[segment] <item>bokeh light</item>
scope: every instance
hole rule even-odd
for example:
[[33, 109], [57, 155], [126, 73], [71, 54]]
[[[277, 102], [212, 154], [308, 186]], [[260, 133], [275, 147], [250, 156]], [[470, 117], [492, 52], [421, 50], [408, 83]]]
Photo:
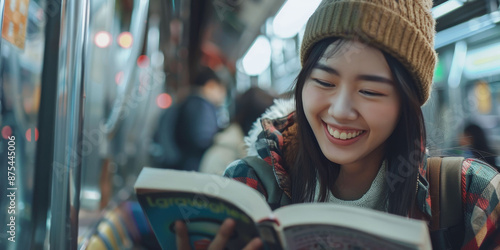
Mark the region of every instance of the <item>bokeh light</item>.
[[159, 97], [156, 98], [156, 102], [159, 108], [160, 107], [162, 109], [166, 109], [170, 107], [172, 103], [172, 98], [169, 94], [165, 93], [163, 93], [157, 96]]
[[131, 47], [133, 43], [133, 37], [131, 33], [129, 32], [122, 32], [118, 37], [118, 43], [121, 47], [126, 49]]
[[251, 75], [258, 75], [260, 74], [269, 67], [271, 60], [271, 46], [269, 41], [266, 37], [261, 35], [256, 39], [249, 49], [245, 55], [242, 60], [242, 65], [244, 70], [246, 74]]
[[147, 68], [149, 65], [149, 60], [148, 56], [144, 55], [142, 55], [137, 59], [137, 63], [138, 67], [143, 68]]
[[[25, 136], [26, 134], [26, 138], [30, 143], [32, 140], [32, 132], [31, 128], [27, 130]], [[39, 133], [37, 128], [35, 128], [35, 141], [37, 141], [39, 137]]]
[[1, 131], [2, 136], [4, 139], [8, 139], [12, 134], [12, 129], [11, 127], [7, 125], [8, 126], [4, 126]]
[[105, 48], [109, 46], [111, 43], [111, 36], [109, 32], [104, 31], [100, 31], [95, 34], [94, 41], [97, 47], [101, 48]]

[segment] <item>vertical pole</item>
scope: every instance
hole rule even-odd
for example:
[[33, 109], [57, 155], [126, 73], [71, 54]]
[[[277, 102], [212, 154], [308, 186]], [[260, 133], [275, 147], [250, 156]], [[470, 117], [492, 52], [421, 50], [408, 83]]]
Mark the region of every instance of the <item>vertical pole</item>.
[[89, 0], [73, 1], [61, 0], [61, 26], [59, 58], [59, 73], [57, 88], [57, 98], [56, 111], [54, 161], [52, 165], [52, 184], [50, 213], [50, 222], [48, 226], [49, 236], [49, 249], [76, 249], [78, 238], [78, 220], [80, 187], [82, 141], [83, 115], [85, 54], [87, 46], [87, 34], [89, 14]]

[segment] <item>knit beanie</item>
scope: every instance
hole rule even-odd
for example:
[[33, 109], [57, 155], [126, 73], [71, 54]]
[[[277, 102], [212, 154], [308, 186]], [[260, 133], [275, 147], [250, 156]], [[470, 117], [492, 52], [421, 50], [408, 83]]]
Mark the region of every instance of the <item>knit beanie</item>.
[[437, 55], [434, 49], [435, 21], [431, 15], [432, 0], [323, 0], [312, 16], [308, 20], [301, 47], [301, 63], [304, 64], [314, 44], [325, 38], [332, 37], [337, 37], [349, 39], [358, 39], [388, 53], [404, 65], [416, 82], [419, 91], [418, 95], [421, 106], [425, 103], [429, 97]]

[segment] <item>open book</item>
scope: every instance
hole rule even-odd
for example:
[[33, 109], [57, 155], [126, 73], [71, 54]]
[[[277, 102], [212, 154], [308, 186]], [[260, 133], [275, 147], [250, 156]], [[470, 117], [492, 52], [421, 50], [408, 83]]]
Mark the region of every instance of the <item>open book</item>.
[[176, 249], [174, 226], [176, 220], [185, 220], [189, 232], [192, 249], [204, 249], [214, 237], [225, 218], [232, 218], [237, 222], [232, 236], [227, 245], [227, 249], [242, 249], [253, 237], [261, 237], [266, 249], [432, 249], [427, 226], [424, 222], [373, 210], [325, 203], [310, 203], [289, 205], [272, 211], [261, 194], [252, 188], [235, 180], [219, 176], [194, 172], [160, 169], [145, 167], [141, 172], [135, 184], [135, 188], [138, 200], [146, 215], [160, 244], [163, 249]]

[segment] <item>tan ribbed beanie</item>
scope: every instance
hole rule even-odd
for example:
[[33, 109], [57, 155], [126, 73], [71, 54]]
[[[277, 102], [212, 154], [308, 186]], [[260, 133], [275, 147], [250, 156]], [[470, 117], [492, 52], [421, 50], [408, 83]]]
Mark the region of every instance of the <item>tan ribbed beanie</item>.
[[301, 62], [304, 63], [315, 43], [327, 37], [356, 38], [368, 43], [390, 54], [403, 64], [413, 76], [419, 88], [419, 99], [422, 106], [429, 97], [437, 57], [434, 47], [435, 23], [431, 13], [432, 0], [323, 0], [308, 22], [301, 47]]

